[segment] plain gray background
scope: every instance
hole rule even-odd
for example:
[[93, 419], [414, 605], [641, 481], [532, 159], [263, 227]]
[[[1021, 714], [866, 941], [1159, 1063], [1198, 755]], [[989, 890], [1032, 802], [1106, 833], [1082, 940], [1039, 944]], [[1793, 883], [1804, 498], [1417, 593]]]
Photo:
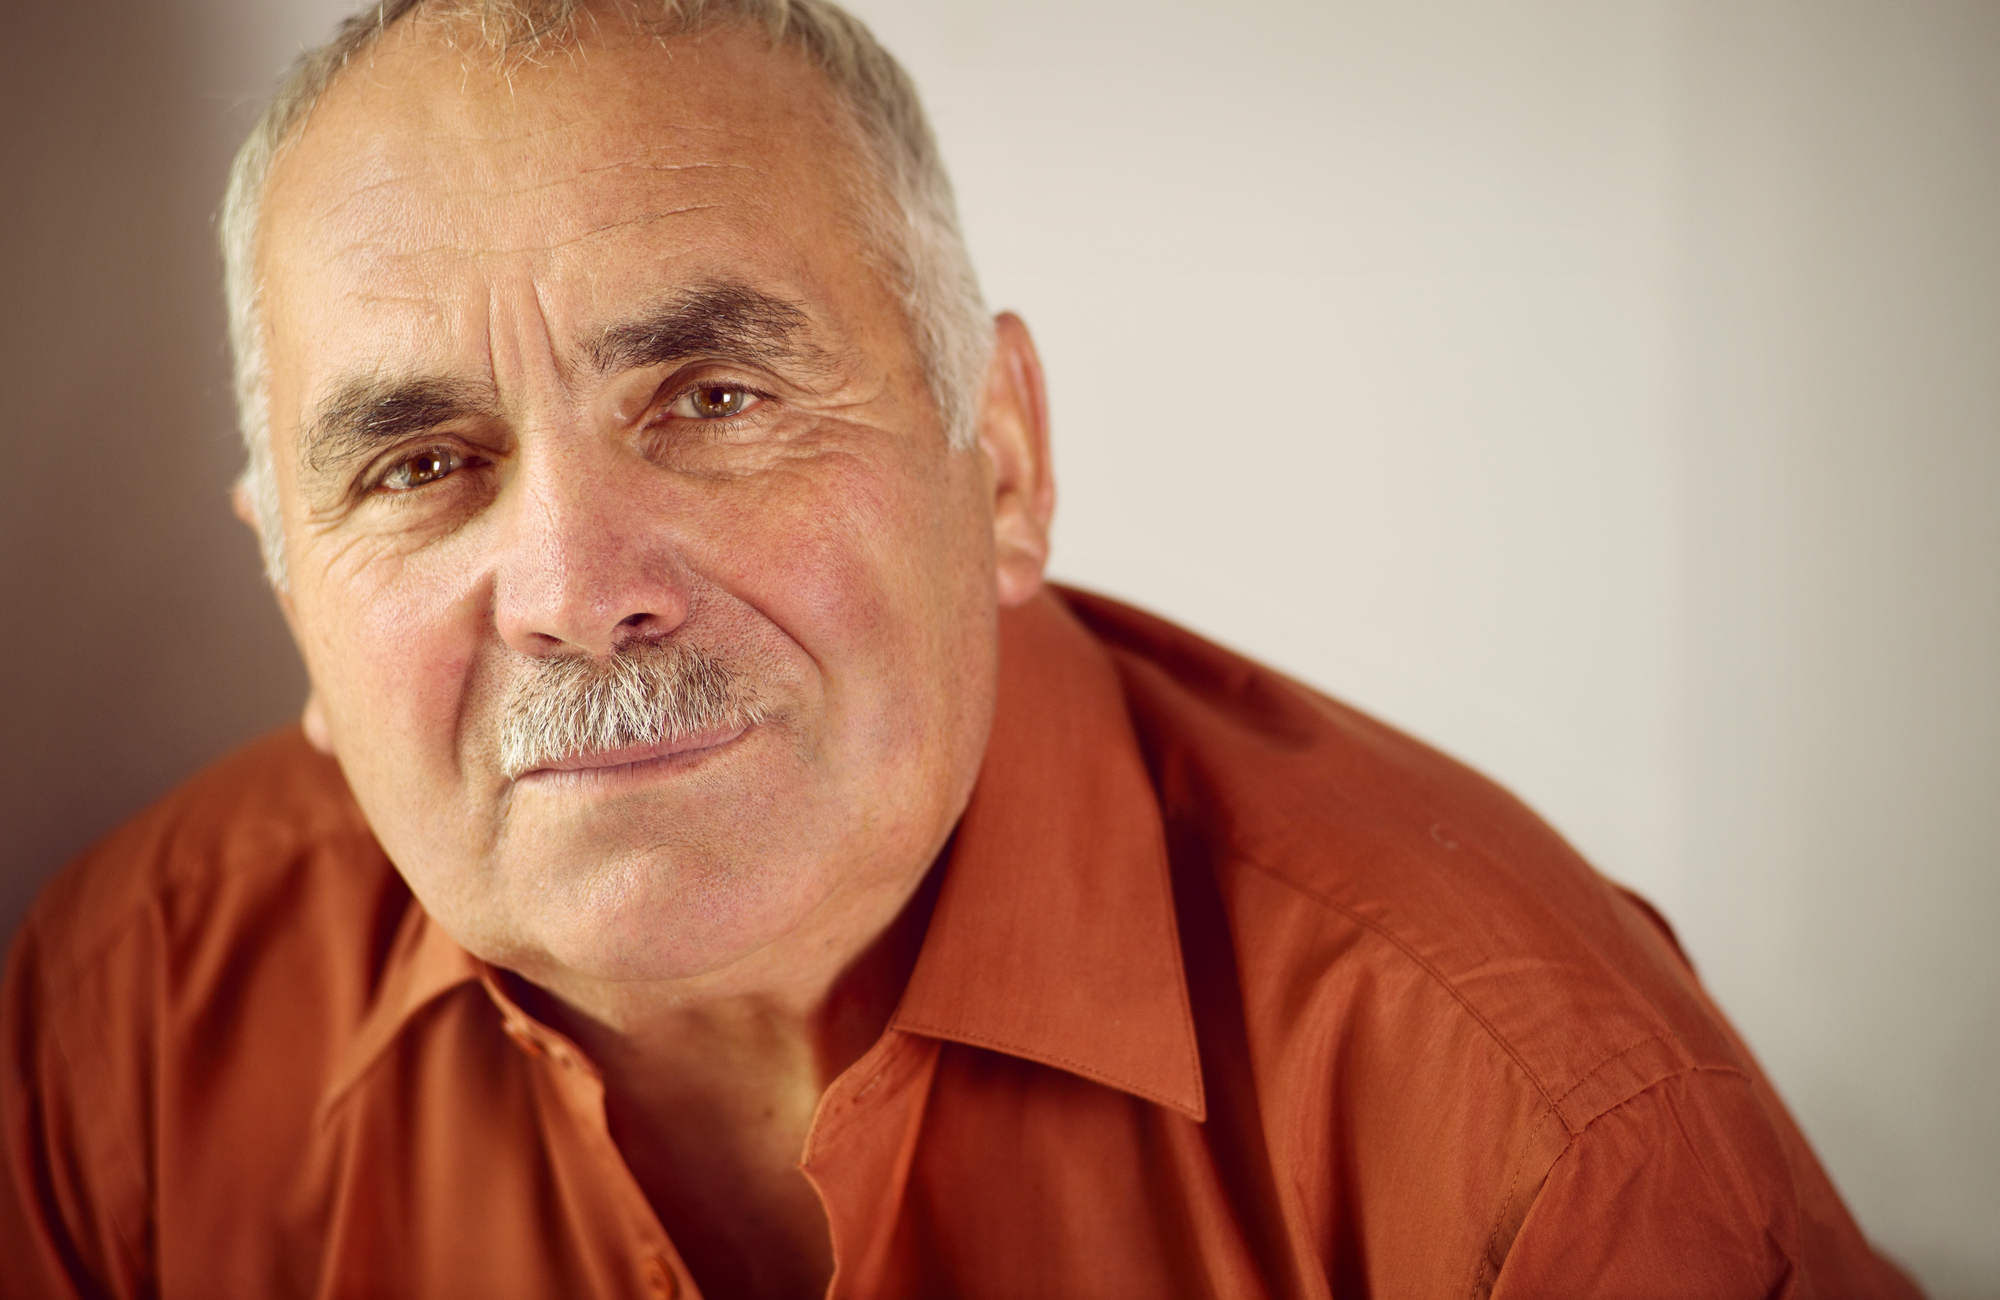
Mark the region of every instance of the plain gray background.
[[[2000, 4], [1902, 0], [1539, 2], [856, 0], [927, 93], [991, 298], [1035, 327], [1050, 373], [1060, 488], [1056, 574], [1152, 606], [1402, 724], [1512, 784], [1608, 872], [1653, 896], [1772, 1073], [1868, 1231], [1942, 1296], [2000, 1296], [2000, 521]], [[0, 656], [0, 919], [10, 930], [41, 880], [78, 849], [216, 754], [295, 713], [303, 678], [223, 494], [236, 465], [211, 220], [229, 154], [282, 63], [329, 32], [339, 0], [114, 0], [16, 8], [0, 51], [0, 275]]]

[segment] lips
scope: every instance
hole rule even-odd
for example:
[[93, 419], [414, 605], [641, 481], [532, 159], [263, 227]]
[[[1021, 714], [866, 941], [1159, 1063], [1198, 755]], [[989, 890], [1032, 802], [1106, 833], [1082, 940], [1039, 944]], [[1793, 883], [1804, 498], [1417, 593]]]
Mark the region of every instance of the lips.
[[749, 725], [737, 725], [686, 735], [648, 744], [577, 754], [557, 760], [523, 773], [517, 780], [530, 781], [538, 777], [612, 775], [678, 759], [686, 759], [729, 745], [749, 730]]

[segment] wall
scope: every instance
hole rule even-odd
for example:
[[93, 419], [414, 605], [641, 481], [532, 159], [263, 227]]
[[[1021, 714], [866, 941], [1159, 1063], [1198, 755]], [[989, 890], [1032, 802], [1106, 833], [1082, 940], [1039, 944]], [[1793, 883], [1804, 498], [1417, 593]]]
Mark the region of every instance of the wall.
[[0, 49], [0, 249], [0, 443], [7, 472], [0, 478], [0, 845], [0, 920], [10, 934], [40, 878], [124, 817], [236, 742], [295, 714], [304, 680], [276, 611], [260, 588], [254, 549], [228, 512], [225, 493], [237, 462], [211, 217], [235, 142], [296, 33], [244, 44], [222, 5], [111, 3], [11, 7]]
[[[2000, 673], [2000, 6], [1905, 0], [1610, 4], [1244, 0], [1230, 7], [1033, 0], [857, 0], [930, 98], [991, 297], [1035, 326], [1050, 370], [1062, 491], [1057, 573], [1156, 607], [1407, 726], [1509, 782], [1606, 869], [1656, 898], [1786, 1094], [1865, 1226], [1943, 1296], [2000, 1295], [2000, 945]], [[35, 15], [4, 52], [10, 193], [0, 210], [12, 314], [0, 325], [0, 430], [13, 471], [0, 486], [6, 912], [10, 921], [44, 872], [201, 761], [296, 708], [299, 676], [221, 493], [233, 466], [208, 218], [234, 136], [286, 51], [328, 29], [337, 3], [198, 0], [166, 18], [135, 2]]]
[[2000, 80], [2000, 5], [1834, 4], [1689, 6], [1679, 82], [1681, 172], [1675, 440], [1682, 481], [1682, 735], [1684, 926], [1707, 975], [1772, 1070], [1866, 1224], [1915, 1262], [1940, 1294], [2000, 1295], [2000, 968], [1993, 932], [2000, 915]]

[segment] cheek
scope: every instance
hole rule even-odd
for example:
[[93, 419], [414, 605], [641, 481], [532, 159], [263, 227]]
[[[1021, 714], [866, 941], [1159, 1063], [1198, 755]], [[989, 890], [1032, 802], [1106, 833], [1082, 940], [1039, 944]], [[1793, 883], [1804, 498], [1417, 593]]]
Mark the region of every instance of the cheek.
[[765, 478], [753, 492], [729, 502], [708, 532], [713, 544], [700, 566], [716, 585], [751, 606], [814, 659], [835, 685], [852, 658], [891, 632], [900, 579], [898, 559], [907, 512], [914, 507], [914, 485], [856, 456], [822, 457]]
[[[478, 645], [477, 595], [465, 585], [424, 571], [424, 565], [390, 563], [329, 577], [307, 623], [318, 630], [308, 664], [328, 712], [337, 751], [357, 783], [378, 775], [397, 781], [450, 762], [470, 669]], [[385, 775], [379, 770], [388, 764], [400, 770]]]
[[989, 657], [979, 646], [992, 632], [978, 612], [981, 595], [990, 605], [990, 565], [979, 545], [979, 502], [963, 493], [949, 463], [881, 466], [856, 460], [810, 466], [792, 483], [762, 494], [722, 531], [735, 544], [719, 550], [710, 577], [798, 645], [820, 670], [830, 739], [854, 778], [883, 777], [885, 767], [933, 767], [965, 723], [959, 716], [975, 696]]

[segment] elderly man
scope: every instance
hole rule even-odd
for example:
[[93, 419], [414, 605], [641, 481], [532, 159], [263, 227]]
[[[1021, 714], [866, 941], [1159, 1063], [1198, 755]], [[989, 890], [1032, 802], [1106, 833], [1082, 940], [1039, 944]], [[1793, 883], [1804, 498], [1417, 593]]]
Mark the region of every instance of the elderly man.
[[1, 1244], [8, 1295], [170, 1296], [1909, 1295], [1868, 1248], [1787, 1115], [1647, 907], [1604, 882], [1507, 795], [1381, 725], [1132, 609], [1041, 586], [1053, 498], [1039, 361], [1020, 320], [984, 317], [935, 149], [907, 80], [858, 24], [823, 0], [454, 6], [390, 0], [303, 63], [240, 155], [223, 221], [249, 467], [239, 493], [314, 684], [302, 727], [230, 758], [103, 843], [52, 886], [14, 948], [6, 992]]

